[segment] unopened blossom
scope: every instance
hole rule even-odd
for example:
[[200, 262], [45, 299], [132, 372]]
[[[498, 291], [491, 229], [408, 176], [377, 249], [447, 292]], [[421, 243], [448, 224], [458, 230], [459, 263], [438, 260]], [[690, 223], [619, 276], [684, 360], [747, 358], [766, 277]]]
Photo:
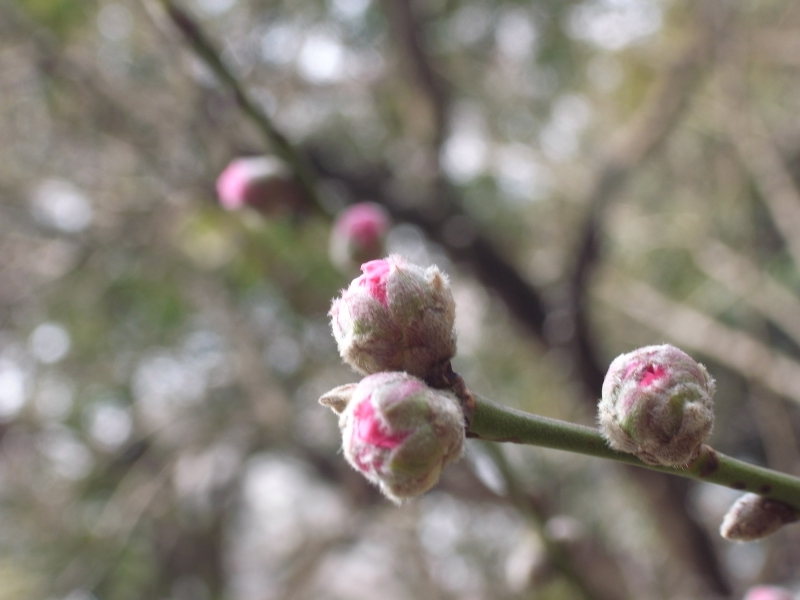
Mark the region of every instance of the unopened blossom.
[[284, 163], [275, 157], [268, 156], [239, 157], [230, 162], [217, 178], [216, 188], [220, 204], [228, 210], [237, 210], [245, 206], [249, 206], [265, 214], [273, 214], [283, 211], [292, 212], [302, 203], [302, 196], [299, 188]]
[[361, 266], [363, 274], [352, 282], [333, 303], [330, 313], [332, 329], [342, 359], [363, 375], [385, 371], [403, 371], [422, 378], [426, 377], [434, 367], [452, 358], [456, 350], [456, 338], [454, 329], [455, 303], [446, 277], [434, 266], [424, 269], [408, 262], [398, 255], [391, 255], [387, 258], [368, 262]]
[[770, 535], [785, 525], [800, 520], [800, 514], [796, 509], [782, 502], [766, 498], [752, 493], [748, 493], [739, 498], [732, 506], [724, 518], [720, 528], [720, 533], [724, 538], [734, 541], [753, 541]]
[[362, 263], [381, 258], [385, 252], [385, 240], [390, 224], [390, 220], [386, 210], [376, 203], [368, 202], [361, 202], [350, 206], [345, 209], [337, 216], [331, 231], [329, 247], [329, 253], [332, 263], [345, 272], [355, 271]]
[[611, 363], [604, 381], [599, 409], [599, 422], [602, 433], [613, 448], [636, 455], [644, 462], [654, 465], [684, 466], [697, 456], [703, 443], [712, 430], [714, 420], [712, 399], [716, 384], [704, 367], [682, 351], [669, 344], [644, 347], [618, 357]]
[[402, 372], [383, 372], [367, 376], [357, 385], [342, 386], [323, 396], [319, 401], [340, 414], [339, 426], [342, 432], [344, 455], [351, 466], [380, 488], [385, 495], [395, 502], [424, 493], [436, 484], [444, 467], [461, 456], [465, 440], [464, 419], [458, 402], [452, 394], [430, 388], [421, 380]]
[[748, 589], [743, 599], [744, 600], [794, 600], [794, 595], [788, 590], [782, 587], [767, 585], [758, 585]]

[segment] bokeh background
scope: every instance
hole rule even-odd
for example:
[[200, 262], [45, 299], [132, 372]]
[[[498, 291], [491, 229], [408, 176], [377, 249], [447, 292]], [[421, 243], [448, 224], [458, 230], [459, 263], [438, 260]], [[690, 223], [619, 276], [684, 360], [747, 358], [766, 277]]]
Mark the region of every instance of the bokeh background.
[[[331, 299], [353, 276], [331, 266], [327, 240], [335, 213], [356, 200], [381, 202], [394, 217], [387, 248], [421, 265], [435, 263], [449, 273], [458, 305], [459, 371], [474, 390], [499, 402], [591, 425], [605, 367], [618, 354], [649, 343], [673, 342], [706, 364], [718, 382], [714, 447], [739, 458], [800, 475], [800, 3], [785, 0], [187, 0], [0, 0], [0, 600], [598, 599], [740, 598], [749, 585], [771, 582], [800, 592], [800, 527], [788, 527], [760, 543], [723, 542], [716, 530], [735, 492], [559, 452], [471, 442], [466, 458], [450, 468], [434, 491], [399, 508], [384, 499], [344, 463], [334, 415], [316, 403], [321, 393], [357, 377], [340, 363], [326, 317]], [[273, 216], [220, 209], [213, 182], [235, 156], [274, 153], [299, 158], [310, 193], [301, 209]], [[284, 134], [290, 146], [277, 147], [266, 125]]]

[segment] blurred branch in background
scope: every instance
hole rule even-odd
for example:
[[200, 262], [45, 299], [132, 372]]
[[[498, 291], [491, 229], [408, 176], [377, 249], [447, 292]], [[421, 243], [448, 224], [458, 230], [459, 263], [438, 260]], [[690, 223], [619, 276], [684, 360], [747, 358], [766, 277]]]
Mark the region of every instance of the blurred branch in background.
[[416, 13], [420, 9], [411, 0], [382, 0], [387, 19], [394, 40], [406, 69], [427, 103], [432, 122], [432, 135], [429, 143], [432, 155], [429, 160], [438, 163], [442, 145], [446, 139], [452, 106], [451, 95], [447, 82], [432, 64], [430, 54], [425, 48], [423, 31]]
[[574, 356], [578, 360], [589, 397], [601, 387], [605, 371], [592, 343], [594, 336], [587, 311], [587, 306], [593, 272], [601, 258], [601, 242], [604, 230], [604, 223], [609, 205], [643, 162], [660, 149], [678, 124], [697, 87], [703, 80], [725, 24], [727, 10], [720, 2], [699, 2], [696, 8], [698, 15], [696, 36], [673, 62], [665, 66], [660, 78], [651, 86], [648, 97], [624, 129], [618, 133], [603, 155], [583, 203], [589, 212], [577, 241], [570, 284], [576, 331]]
[[800, 300], [790, 289], [762, 270], [745, 256], [718, 242], [711, 240], [701, 242], [693, 251], [693, 260], [708, 278], [723, 284], [732, 294], [781, 328], [800, 345], [800, 324], [796, 317], [800, 312]]
[[759, 112], [747, 99], [748, 92], [738, 73], [734, 69], [734, 65], [728, 65], [721, 74], [722, 84], [733, 106], [724, 112], [724, 122], [728, 129], [730, 140], [734, 145], [746, 169], [751, 175], [764, 203], [770, 212], [774, 225], [783, 237], [788, 251], [796, 266], [800, 264], [800, 191], [794, 181]]

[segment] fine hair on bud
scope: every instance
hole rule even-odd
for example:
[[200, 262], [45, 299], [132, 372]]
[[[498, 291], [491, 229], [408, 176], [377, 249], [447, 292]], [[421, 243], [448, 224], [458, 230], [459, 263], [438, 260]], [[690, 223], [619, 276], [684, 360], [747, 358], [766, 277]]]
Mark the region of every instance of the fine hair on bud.
[[791, 506], [782, 502], [757, 495], [752, 493], [748, 493], [739, 498], [731, 507], [725, 516], [720, 528], [720, 534], [727, 540], [745, 542], [760, 539], [775, 532], [785, 525], [800, 520], [800, 512]]
[[332, 331], [343, 360], [364, 375], [385, 371], [402, 371], [421, 378], [428, 376], [434, 368], [451, 359], [456, 353], [455, 318], [455, 304], [447, 278], [436, 266], [424, 268], [412, 264], [398, 255], [391, 255], [387, 258], [364, 263], [361, 268], [363, 274], [352, 282], [333, 303], [330, 312]]
[[342, 434], [344, 455], [351, 466], [361, 473], [395, 503], [424, 493], [436, 484], [444, 467], [459, 458], [463, 451], [465, 438], [464, 417], [457, 399], [451, 394], [430, 388], [421, 380], [402, 372], [383, 372], [367, 376], [355, 387], [341, 386], [321, 398], [321, 402], [340, 414], [339, 424]]
[[704, 367], [678, 348], [666, 344], [644, 347], [618, 357], [610, 365], [603, 384], [602, 395], [598, 408], [598, 421], [602, 433], [612, 448], [635, 455], [647, 464], [683, 467], [695, 458], [714, 426], [713, 399], [716, 384]]

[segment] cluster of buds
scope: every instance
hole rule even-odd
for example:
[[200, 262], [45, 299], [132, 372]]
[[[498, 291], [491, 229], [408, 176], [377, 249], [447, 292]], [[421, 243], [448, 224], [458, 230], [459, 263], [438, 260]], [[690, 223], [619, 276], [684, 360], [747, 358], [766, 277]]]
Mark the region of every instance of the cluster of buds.
[[436, 483], [443, 468], [462, 455], [465, 440], [463, 415], [457, 399], [450, 393], [432, 389], [419, 379], [402, 372], [382, 372], [367, 376], [358, 383], [341, 386], [322, 396], [319, 401], [339, 414], [339, 425], [342, 433], [344, 455], [351, 466], [380, 488], [387, 497], [395, 502], [424, 493]]
[[385, 239], [390, 226], [390, 220], [388, 214], [380, 205], [370, 202], [360, 202], [352, 205], [343, 210], [337, 217], [332, 227], [329, 246], [329, 255], [332, 263], [343, 272], [348, 273], [358, 270], [358, 266], [369, 261], [378, 259], [385, 254]]
[[[704, 367], [682, 351], [670, 345], [646, 346], [618, 357], [610, 365], [603, 386], [598, 418], [601, 431], [611, 447], [635, 455], [646, 464], [683, 468], [697, 457], [713, 426], [713, 398], [715, 383]], [[733, 505], [724, 518], [720, 530], [722, 537], [734, 541], [752, 541], [769, 535], [787, 524], [800, 520], [800, 511], [782, 502], [748, 492]]]
[[363, 274], [354, 280], [333, 303], [330, 313], [333, 333], [344, 361], [365, 376], [360, 383], [341, 386], [324, 395], [319, 401], [338, 413], [345, 457], [352, 466], [380, 488], [385, 495], [395, 502], [424, 493], [437, 482], [443, 468], [462, 455], [465, 437], [464, 416], [458, 400], [453, 394], [429, 387], [424, 380], [434, 374], [454, 356], [456, 348], [454, 327], [455, 305], [447, 279], [436, 267], [420, 268], [395, 255], [362, 264]]
[[612, 447], [621, 451], [634, 454], [647, 464], [680, 467], [687, 465], [699, 454], [702, 445], [712, 430], [714, 420], [712, 399], [716, 385], [705, 368], [681, 350], [669, 345], [644, 347], [618, 357], [611, 363], [602, 387], [602, 398], [599, 404], [599, 423], [602, 432]]
[[228, 210], [237, 210], [247, 206], [265, 215], [272, 215], [284, 212], [297, 212], [303, 204], [303, 194], [286, 165], [276, 157], [267, 156], [238, 157], [230, 162], [217, 178], [216, 184], [217, 194], [221, 205]]

